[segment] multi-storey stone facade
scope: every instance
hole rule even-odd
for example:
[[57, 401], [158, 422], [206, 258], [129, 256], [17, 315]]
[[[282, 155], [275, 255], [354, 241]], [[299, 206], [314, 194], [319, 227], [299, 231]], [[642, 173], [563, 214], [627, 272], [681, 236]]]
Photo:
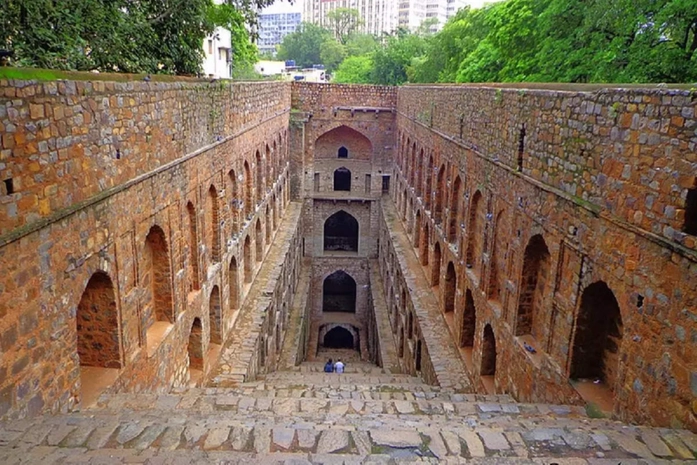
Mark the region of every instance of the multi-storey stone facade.
[[[204, 383], [220, 364], [232, 365], [244, 380], [277, 367], [293, 304], [305, 308], [295, 337], [305, 345], [298, 353], [311, 360], [326, 348], [356, 349], [364, 359], [422, 376], [425, 381], [468, 392], [507, 393], [524, 402], [595, 404], [625, 420], [697, 429], [697, 205], [696, 104], [690, 91], [659, 89], [515, 89], [469, 86], [412, 86], [401, 88], [294, 83], [212, 83], [0, 82], [0, 263], [0, 415], [9, 418], [73, 409], [102, 392], [164, 391]], [[244, 354], [228, 348], [245, 331]], [[237, 318], [245, 305], [254, 321]]]

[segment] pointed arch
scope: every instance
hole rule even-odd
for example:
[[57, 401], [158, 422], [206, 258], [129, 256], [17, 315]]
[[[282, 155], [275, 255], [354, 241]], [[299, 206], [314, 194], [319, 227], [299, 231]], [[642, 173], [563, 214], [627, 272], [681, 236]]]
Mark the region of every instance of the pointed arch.
[[531, 334], [536, 338], [536, 318], [541, 308], [544, 295], [544, 289], [549, 271], [550, 261], [550, 253], [542, 235], [538, 234], [531, 237], [525, 250], [522, 270], [520, 280], [520, 287], [515, 332], [516, 336]]
[[255, 205], [261, 202], [263, 198], [264, 182], [264, 166], [261, 153], [258, 149], [255, 153], [255, 159], [256, 181], [256, 196]]
[[199, 318], [194, 318], [190, 331], [187, 347], [187, 351], [189, 362], [190, 379], [193, 381], [197, 381], [202, 374], [203, 368], [204, 353], [203, 342], [203, 327]]
[[324, 251], [337, 251], [358, 252], [359, 225], [357, 220], [351, 215], [343, 210], [340, 210], [327, 218], [324, 224]]
[[236, 235], [239, 231], [239, 208], [242, 202], [242, 200], [239, 195], [238, 181], [234, 169], [231, 169], [228, 173], [228, 181], [230, 196], [230, 214], [232, 226], [232, 233]]
[[445, 173], [446, 169], [444, 163], [440, 168], [438, 173], [436, 186], [435, 203], [435, 207], [434, 218], [437, 224], [441, 223], [443, 219], [443, 207], [444, 199], [446, 188], [446, 177]]
[[337, 270], [325, 278], [323, 282], [323, 312], [333, 312], [356, 313], [356, 305], [357, 287], [355, 279], [349, 274], [342, 270]]
[[265, 149], [265, 154], [264, 161], [265, 165], [266, 189], [270, 189], [272, 184], [272, 165], [273, 167], [272, 158], [272, 153], [270, 148], [268, 144], [266, 144]]
[[239, 285], [238, 266], [236, 258], [233, 256], [230, 261], [228, 272], [228, 281], [230, 305], [230, 309], [234, 310], [238, 309], [239, 305]]
[[253, 264], [251, 254], [251, 240], [249, 234], [245, 238], [243, 249], [244, 273], [244, 279], [245, 283], [251, 283], [253, 275]]
[[422, 266], [426, 266], [429, 264], [430, 234], [430, 228], [427, 220], [424, 224], [423, 232], [420, 238], [419, 252], [420, 260]]
[[245, 160], [243, 167], [244, 171], [244, 184], [245, 198], [244, 203], [245, 207], [244, 209], [246, 218], [249, 218], [253, 212], [255, 204], [254, 200], [254, 196], [253, 179], [251, 170], [248, 162]]
[[475, 274], [478, 273], [479, 265], [481, 259], [483, 231], [483, 213], [484, 203], [481, 192], [477, 189], [471, 199], [467, 235], [466, 267], [472, 269]]
[[107, 273], [98, 270], [90, 278], [84, 290], [76, 311], [77, 350], [80, 366], [107, 368], [122, 368], [121, 347], [119, 333], [119, 319], [113, 282]]
[[500, 302], [501, 298], [501, 280], [499, 270], [500, 265], [499, 262], [500, 258], [499, 257], [504, 249], [503, 236], [500, 230], [502, 226], [503, 210], [501, 210], [497, 215], [493, 227], [493, 231], [492, 250], [490, 256], [489, 276], [487, 293], [488, 299], [495, 301]]
[[212, 288], [209, 300], [209, 316], [210, 338], [210, 342], [214, 344], [222, 344], [222, 311], [219, 287], [216, 285]]
[[340, 167], [334, 171], [333, 178], [333, 187], [334, 191], [351, 191], [351, 171], [345, 167]]
[[474, 345], [474, 341], [476, 329], [476, 309], [472, 293], [470, 289], [467, 289], [466, 293], [465, 302], [462, 318], [462, 323], [460, 335], [460, 347], [471, 347]]
[[220, 219], [218, 203], [218, 194], [214, 185], [211, 185], [208, 192], [208, 198], [207, 219], [211, 229], [211, 263], [216, 263], [220, 261]]
[[460, 203], [463, 196], [463, 185], [460, 176], [457, 175], [453, 184], [452, 193], [450, 201], [450, 211], [448, 233], [448, 241], [452, 243], [456, 243], [459, 229], [459, 225], [461, 221], [460, 214]]
[[495, 335], [490, 324], [487, 324], [484, 329], [482, 341], [482, 351], [480, 369], [480, 376], [495, 376], [496, 370], [496, 364], [497, 356]]
[[271, 236], [271, 224], [270, 209], [269, 204], [266, 205], [265, 214], [265, 242], [266, 244], [270, 244]]
[[571, 356], [570, 373], [570, 379], [599, 379], [603, 382], [614, 392], [616, 387], [620, 351], [623, 334], [623, 324], [619, 305], [612, 290], [602, 281], [598, 281], [584, 288], [581, 298], [579, 310], [577, 315]]
[[431, 272], [431, 283], [433, 287], [438, 286], [440, 281], [441, 255], [441, 250], [440, 243], [436, 242], [434, 246], [432, 265]]
[[413, 231], [414, 231], [413, 242], [413, 247], [418, 248], [420, 244], [421, 222], [421, 215], [420, 210], [417, 210], [415, 218], [414, 226]]
[[434, 196], [433, 187], [434, 165], [433, 155], [430, 155], [427, 167], [425, 174], [426, 190], [424, 197], [426, 210], [430, 211], [432, 204], [432, 200]]
[[449, 261], [446, 268], [443, 299], [443, 311], [445, 314], [454, 312], [455, 306], [455, 301], [457, 285], [457, 276], [453, 262]]
[[[323, 133], [316, 139], [314, 144], [315, 150], [315, 158], [320, 159], [339, 159], [346, 158], [352, 160], [362, 160], [367, 161], [372, 158], [373, 145], [370, 138], [357, 130], [345, 125], [340, 125]], [[341, 156], [345, 153], [345, 157]], [[341, 149], [345, 149], [345, 152]]]
[[417, 171], [416, 180], [416, 187], [417, 197], [423, 197], [423, 178], [424, 172], [423, 174], [424, 168], [424, 152], [421, 148], [418, 155]]
[[262, 231], [261, 222], [258, 217], [255, 226], [255, 249], [256, 253], [255, 258], [257, 262], [262, 262], [263, 258], [264, 245]]
[[189, 275], [189, 291], [192, 291], [200, 289], [199, 267], [198, 250], [198, 243], [197, 225], [196, 212], [192, 202], [187, 202], [187, 214], [189, 234], [189, 243], [187, 244], [189, 252], [189, 261], [188, 265]]
[[143, 269], [143, 286], [147, 291], [144, 313], [146, 323], [143, 327], [148, 328], [156, 321], [174, 323], [173, 304], [172, 296], [169, 251], [164, 232], [159, 226], [155, 225], [150, 229], [145, 242], [145, 257]]

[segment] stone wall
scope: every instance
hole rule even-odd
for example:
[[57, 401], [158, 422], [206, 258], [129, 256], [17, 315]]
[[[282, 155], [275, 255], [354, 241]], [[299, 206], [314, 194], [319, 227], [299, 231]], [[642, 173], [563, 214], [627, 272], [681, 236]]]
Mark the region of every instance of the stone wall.
[[234, 84], [184, 83], [36, 82], [0, 81], [0, 120], [3, 143], [0, 179], [12, 179], [13, 193], [0, 195], [0, 259], [4, 271], [0, 286], [0, 417], [17, 417], [73, 409], [104, 374], [112, 378], [110, 391], [163, 391], [202, 380], [214, 365], [220, 346], [233, 331], [239, 312], [288, 202], [288, 121], [290, 110], [290, 85], [282, 83]]
[[[590, 334], [597, 333], [604, 351], [590, 382], [598, 378], [615, 414], [625, 420], [697, 428], [697, 314], [694, 309], [697, 295], [697, 237], [683, 231], [686, 216], [696, 214], [686, 203], [697, 173], [695, 102], [690, 92], [674, 90], [533, 90], [454, 86], [436, 87], [410, 86], [399, 89], [397, 122], [399, 147], [393, 195], [430, 280], [440, 279], [439, 298], [445, 312], [449, 301], [442, 289], [448, 261], [454, 262], [457, 281], [453, 316], [449, 324], [454, 339], [471, 357], [467, 365], [480, 389], [487, 385], [484, 366], [490, 363], [490, 352], [483, 356], [485, 325], [490, 325], [495, 338], [496, 370], [491, 385], [498, 392], [507, 392], [524, 402], [583, 402], [569, 378], [586, 371]], [[438, 270], [433, 269], [435, 244], [441, 250]], [[606, 317], [589, 318], [599, 305]]]

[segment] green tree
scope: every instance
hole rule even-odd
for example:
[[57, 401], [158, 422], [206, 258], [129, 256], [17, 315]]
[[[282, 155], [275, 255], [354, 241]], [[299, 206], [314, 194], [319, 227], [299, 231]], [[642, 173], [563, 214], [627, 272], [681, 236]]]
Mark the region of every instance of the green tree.
[[322, 43], [320, 47], [320, 62], [325, 65], [326, 69], [329, 71], [333, 71], [343, 61], [346, 56], [346, 48], [341, 44], [332, 38], [329, 38]]
[[371, 53], [378, 49], [380, 44], [373, 34], [352, 33], [349, 37], [345, 45], [346, 45], [347, 56], [358, 56]]
[[303, 67], [308, 67], [322, 62], [321, 55], [321, 48], [323, 43], [328, 40], [334, 40], [330, 31], [310, 23], [302, 23], [295, 32], [285, 36], [279, 47], [277, 57], [282, 60], [295, 60], [297, 65]]
[[371, 83], [371, 75], [373, 68], [373, 62], [370, 55], [362, 55], [360, 56], [351, 56], [346, 58], [339, 66], [334, 74], [333, 82], [342, 83], [366, 84]]
[[359, 26], [363, 24], [358, 10], [350, 8], [337, 8], [326, 13], [326, 17], [329, 23], [329, 29], [333, 32], [335, 37], [341, 44], [345, 45], [348, 39], [351, 35]]
[[274, 0], [240, 0], [217, 6], [210, 0], [4, 0], [0, 4], [0, 46], [13, 49], [17, 65], [72, 70], [90, 70], [157, 73], [194, 74], [199, 73], [203, 55], [203, 41], [218, 25], [231, 28], [233, 35], [233, 50], [243, 60], [252, 60], [257, 52], [250, 42], [245, 25], [256, 17], [256, 7], [270, 4]]
[[398, 32], [387, 37], [385, 46], [377, 50], [372, 56], [373, 62], [373, 69], [371, 73], [371, 82], [375, 84], [388, 85], [398, 85], [407, 82], [409, 75], [412, 71], [412, 63], [418, 63], [419, 58], [425, 53], [428, 39], [427, 37], [401, 29]]

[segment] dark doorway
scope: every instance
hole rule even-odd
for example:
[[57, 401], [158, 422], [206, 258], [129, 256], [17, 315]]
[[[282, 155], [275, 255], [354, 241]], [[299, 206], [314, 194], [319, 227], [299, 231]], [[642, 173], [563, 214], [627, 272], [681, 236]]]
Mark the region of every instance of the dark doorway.
[[485, 327], [482, 342], [482, 353], [480, 373], [483, 376], [494, 376], [496, 369], [496, 346], [495, 337], [491, 326], [487, 324]]
[[347, 148], [342, 146], [338, 150], [338, 158], [348, 158], [348, 150]]
[[348, 330], [342, 327], [335, 327], [326, 333], [323, 342], [324, 348], [341, 349], [354, 349], [354, 337]]
[[356, 283], [353, 278], [342, 270], [338, 270], [325, 278], [323, 285], [323, 312], [334, 312], [355, 313], [356, 309]]
[[390, 187], [390, 176], [385, 174], [382, 178], [382, 193], [387, 194], [385, 193], [389, 193]]
[[334, 191], [351, 191], [351, 171], [344, 167], [341, 167], [334, 171]]
[[324, 251], [339, 251], [358, 252], [358, 222], [353, 216], [342, 210], [330, 216], [325, 222], [324, 227]]
[[576, 379], [599, 379], [604, 382], [612, 389], [615, 383], [619, 357], [619, 350], [622, 338], [622, 320], [618, 303], [611, 289], [602, 280], [587, 286], [582, 295], [574, 339], [570, 373], [570, 377]]

